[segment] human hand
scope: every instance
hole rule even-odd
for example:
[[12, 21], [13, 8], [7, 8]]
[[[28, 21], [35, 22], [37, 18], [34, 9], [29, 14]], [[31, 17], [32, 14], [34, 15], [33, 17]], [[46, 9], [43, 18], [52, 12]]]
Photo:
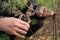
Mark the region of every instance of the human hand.
[[42, 17], [53, 16], [54, 12], [55, 11], [49, 10], [45, 7], [42, 6], [38, 8], [38, 12], [37, 13], [36, 12], [37, 16]]
[[25, 38], [25, 34], [27, 34], [27, 30], [28, 31], [30, 26], [29, 25], [29, 24], [21, 20], [16, 18], [11, 17], [9, 18], [0, 18], [0, 31], [2, 31], [12, 35], [14, 35], [20, 38]]

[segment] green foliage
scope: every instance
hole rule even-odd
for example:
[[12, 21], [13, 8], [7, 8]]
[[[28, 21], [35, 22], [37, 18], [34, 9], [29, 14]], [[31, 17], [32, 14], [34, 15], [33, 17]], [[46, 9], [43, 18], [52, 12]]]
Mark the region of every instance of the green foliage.
[[7, 34], [4, 34], [0, 35], [0, 40], [9, 40], [9, 36]]
[[37, 0], [37, 4], [40, 5], [44, 6], [50, 9], [54, 10], [54, 1], [56, 0]]
[[[17, 10], [15, 9], [19, 8], [22, 10], [23, 10], [27, 4], [28, 0], [7, 0], [3, 1], [3, 2], [2, 6], [4, 11], [6, 8], [8, 11]], [[45, 6], [50, 9], [54, 9], [54, 0], [38, 0], [36, 1], [38, 6], [39, 5]], [[52, 5], [51, 6], [51, 4], [52, 4]], [[17, 5], [17, 8], [16, 7]]]
[[[11, 10], [16, 10], [17, 8], [18, 7], [18, 8], [22, 9], [26, 7], [24, 6], [26, 6], [28, 1], [26, 0], [7, 0], [3, 1], [3, 2], [2, 6], [4, 11], [6, 9], [13, 11]], [[16, 7], [16, 6], [17, 6], [17, 7]]]
[[17, 7], [22, 9], [25, 8], [26, 4], [27, 5], [28, 0], [12, 0], [13, 5], [16, 5]]

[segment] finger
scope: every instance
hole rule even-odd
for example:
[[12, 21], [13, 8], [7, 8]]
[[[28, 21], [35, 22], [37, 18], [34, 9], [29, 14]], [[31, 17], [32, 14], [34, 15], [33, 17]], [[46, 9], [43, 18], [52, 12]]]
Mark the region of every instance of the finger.
[[40, 7], [39, 10], [38, 14], [39, 16], [43, 16], [44, 12], [46, 8], [44, 7]]
[[13, 34], [18, 37], [21, 38], [25, 38], [25, 36], [17, 33], [18, 32], [13, 31]]
[[55, 11], [51, 11], [50, 16], [53, 16], [54, 12]]
[[47, 10], [45, 8], [43, 15], [45, 18], [48, 14], [49, 15]]
[[28, 28], [30, 28], [30, 26], [27, 22], [23, 21], [20, 21], [19, 23], [26, 26]]
[[40, 7], [40, 12], [42, 16], [46, 8], [44, 7]]
[[43, 10], [45, 9], [41, 8], [40, 7], [39, 12], [40, 14], [38, 15], [43, 15]]
[[24, 35], [28, 33], [27, 32], [16, 27], [13, 27], [13, 28], [16, 32]]
[[19, 19], [18, 18], [18, 23], [19, 23], [26, 26], [26, 27], [30, 28], [30, 25], [26, 22]]
[[28, 28], [24, 25], [17, 23], [16, 23], [12, 26], [18, 27], [18, 28], [23, 30], [28, 31], [29, 28]]
[[[24, 25], [29, 28], [30, 28], [30, 25], [26, 22], [19, 19], [16, 19], [16, 23], [17, 22]], [[15, 22], [14, 21], [14, 23], [15, 23]]]
[[9, 27], [8, 27], [3, 30], [3, 31], [9, 34], [13, 35], [13, 31], [15, 31]]
[[51, 10], [47, 10], [47, 16], [53, 16], [53, 11]]

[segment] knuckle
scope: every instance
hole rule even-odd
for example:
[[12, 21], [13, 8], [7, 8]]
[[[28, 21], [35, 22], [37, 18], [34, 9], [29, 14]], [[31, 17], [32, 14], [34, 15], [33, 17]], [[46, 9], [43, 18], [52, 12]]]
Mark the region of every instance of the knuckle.
[[28, 29], [30, 26], [27, 22], [25, 22], [23, 23], [27, 26]]

